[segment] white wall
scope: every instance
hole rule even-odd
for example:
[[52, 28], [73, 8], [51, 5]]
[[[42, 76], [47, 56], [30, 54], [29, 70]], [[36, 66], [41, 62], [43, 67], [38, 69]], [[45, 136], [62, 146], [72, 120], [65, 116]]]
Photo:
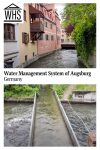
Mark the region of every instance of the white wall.
[[73, 95], [72, 99], [75, 101], [96, 101], [96, 93], [94, 92], [90, 92], [92, 93], [83, 94], [85, 95], [82, 94], [76, 95], [73, 93]]

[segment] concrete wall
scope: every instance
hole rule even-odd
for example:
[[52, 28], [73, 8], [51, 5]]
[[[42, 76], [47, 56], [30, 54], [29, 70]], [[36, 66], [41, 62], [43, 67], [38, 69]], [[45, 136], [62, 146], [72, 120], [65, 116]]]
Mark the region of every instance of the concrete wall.
[[77, 101], [86, 102], [95, 102], [96, 100], [96, 93], [94, 92], [89, 93], [91, 92], [87, 93], [79, 93], [81, 94], [77, 93], [73, 93], [72, 98], [73, 101]]
[[88, 59], [87, 62], [82, 59], [81, 56], [78, 56], [79, 63], [82, 63], [85, 67], [90, 68], [96, 68], [96, 51], [93, 51], [92, 54], [90, 54]]
[[[33, 59], [34, 59], [33, 52], [35, 56], [36, 54], [37, 56], [37, 42], [31, 43], [30, 38], [30, 22], [29, 9], [29, 5], [28, 4], [24, 4], [24, 10], [26, 10], [26, 21], [23, 22], [25, 23], [19, 24], [19, 51], [20, 61], [20, 65], [24, 63], [27, 63]], [[25, 32], [29, 34], [29, 43], [27, 44], [22, 43], [22, 32]], [[27, 62], [25, 62], [25, 55], [27, 55]]]
[[88, 62], [90, 67], [91, 65], [94, 69], [96, 66], [96, 51], [94, 51], [89, 57]]

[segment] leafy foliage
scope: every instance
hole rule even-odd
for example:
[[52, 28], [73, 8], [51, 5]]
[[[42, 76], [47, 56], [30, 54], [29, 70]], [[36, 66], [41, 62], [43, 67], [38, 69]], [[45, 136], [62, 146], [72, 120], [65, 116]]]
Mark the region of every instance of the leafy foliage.
[[78, 52], [78, 56], [79, 54], [83, 60], [87, 62], [89, 55], [93, 52], [91, 51], [95, 50], [96, 44], [96, 4], [66, 4], [66, 5], [62, 14], [62, 20], [63, 18], [62, 24], [65, 28], [66, 27], [71, 24], [75, 27], [74, 28], [72, 35], [74, 40], [75, 40], [76, 48]]
[[5, 98], [14, 97], [18, 98], [19, 97], [30, 97], [34, 96], [35, 92], [38, 93], [39, 91], [39, 86], [37, 85], [31, 86], [33, 85], [5, 85], [4, 88], [4, 96]]
[[69, 85], [64, 85], [66, 84], [60, 85], [55, 85], [57, 84], [53, 85], [52, 89], [53, 87], [53, 91], [54, 89], [60, 97], [61, 96], [65, 90]]

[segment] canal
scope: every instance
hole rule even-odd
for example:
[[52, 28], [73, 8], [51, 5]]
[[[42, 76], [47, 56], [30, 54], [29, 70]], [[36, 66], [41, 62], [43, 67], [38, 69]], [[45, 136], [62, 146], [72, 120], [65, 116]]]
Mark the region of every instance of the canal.
[[83, 67], [81, 63], [80, 65], [78, 62], [77, 51], [75, 50], [60, 50], [58, 51], [53, 52], [55, 53], [50, 54], [47, 56], [41, 58], [35, 62], [34, 62], [27, 67], [29, 68], [79, 68]]
[[[54, 95], [52, 90], [49, 85], [42, 85], [42, 87], [38, 96], [37, 101], [36, 108], [35, 125], [35, 129], [33, 134], [32, 145], [35, 146], [73, 146], [72, 140], [71, 139], [67, 128], [66, 127], [57, 103]], [[25, 103], [5, 103], [4, 106], [4, 146], [28, 146], [30, 140], [29, 137], [30, 129], [32, 118], [32, 112], [33, 104]], [[68, 116], [69, 120], [78, 140], [80, 144], [80, 146], [88, 146], [87, 140], [88, 134], [89, 132], [93, 132], [96, 133], [96, 105], [94, 104], [72, 104], [71, 107], [66, 103], [62, 103], [63, 106], [67, 116]], [[81, 120], [82, 118], [83, 122]], [[76, 116], [78, 115], [79, 117]]]
[[18, 104], [20, 103], [5, 103], [4, 106], [4, 146], [28, 146], [29, 140], [29, 136], [31, 121], [32, 110], [33, 104], [31, 104], [27, 103], [27, 104], [22, 103]]
[[44, 86], [44, 88], [42, 88], [40, 92], [40, 96], [37, 101], [36, 115], [35, 128], [34, 142], [34, 146], [73, 146], [71, 139], [69, 135], [69, 133], [66, 127], [62, 117], [61, 113], [59, 109], [55, 98], [52, 91], [49, 86]]

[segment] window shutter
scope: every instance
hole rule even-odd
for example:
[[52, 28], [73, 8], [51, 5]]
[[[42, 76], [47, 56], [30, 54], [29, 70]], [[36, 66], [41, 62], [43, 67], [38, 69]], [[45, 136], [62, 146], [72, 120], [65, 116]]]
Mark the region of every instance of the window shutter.
[[22, 43], [27, 44], [28, 44], [29, 40], [29, 34], [28, 34], [24, 32], [22, 32]]
[[29, 44], [29, 34], [27, 34], [27, 41]]
[[22, 43], [24, 43], [24, 32], [22, 32]]

